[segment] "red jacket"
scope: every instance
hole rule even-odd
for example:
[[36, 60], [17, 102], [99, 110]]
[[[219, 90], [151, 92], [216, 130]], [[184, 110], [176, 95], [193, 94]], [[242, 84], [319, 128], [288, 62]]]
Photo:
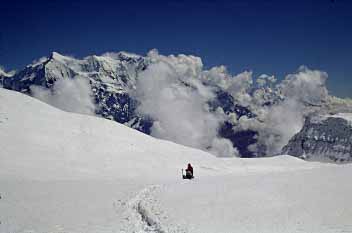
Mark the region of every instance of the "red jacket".
[[190, 171], [192, 174], [193, 176], [193, 167], [190, 165], [192, 164], [188, 164], [186, 171]]

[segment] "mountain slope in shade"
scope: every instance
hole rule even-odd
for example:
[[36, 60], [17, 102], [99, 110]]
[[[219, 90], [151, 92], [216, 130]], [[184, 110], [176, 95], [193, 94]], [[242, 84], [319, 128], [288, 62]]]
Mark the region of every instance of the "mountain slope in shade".
[[[352, 207], [349, 198], [352, 193], [352, 187], [345, 178], [351, 176], [351, 165], [341, 165], [310, 163], [288, 156], [253, 159], [221, 159], [202, 151], [153, 138], [118, 123], [100, 118], [64, 112], [25, 95], [0, 88], [0, 190], [2, 198], [0, 201], [1, 233], [82, 232], [92, 233], [123, 232], [229, 232], [237, 231], [244, 232], [347, 232], [352, 230], [350, 219]], [[196, 179], [190, 181], [181, 179], [181, 170], [189, 161], [194, 165]]]

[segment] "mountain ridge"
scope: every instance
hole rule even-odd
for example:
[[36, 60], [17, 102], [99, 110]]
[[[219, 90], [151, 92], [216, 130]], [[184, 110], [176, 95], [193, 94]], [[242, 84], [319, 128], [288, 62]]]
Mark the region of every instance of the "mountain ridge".
[[[152, 116], [139, 110], [144, 97], [136, 95], [141, 85], [138, 80], [144, 75], [148, 68], [159, 63], [164, 63], [173, 72], [174, 83], [170, 85], [171, 91], [177, 85], [190, 93], [194, 91], [208, 95], [205, 110], [218, 118], [219, 124], [217, 131], [217, 138], [229, 140], [239, 157], [258, 157], [279, 154], [292, 136], [300, 130], [304, 123], [303, 119], [312, 114], [333, 114], [341, 112], [352, 112], [352, 101], [328, 95], [325, 85], [327, 75], [323, 72], [311, 70], [305, 67], [300, 67], [298, 73], [288, 75], [285, 80], [277, 85], [275, 76], [260, 75], [254, 83], [251, 72], [246, 71], [235, 76], [231, 76], [224, 66], [216, 67], [204, 71], [201, 59], [195, 56], [179, 55], [162, 56], [155, 50], [151, 50], [146, 57], [126, 52], [106, 53], [100, 56], [94, 55], [79, 59], [52, 52], [49, 57], [39, 59], [18, 72], [10, 74], [0, 74], [0, 82], [4, 88], [28, 94], [37, 98], [42, 97], [42, 90], [47, 90], [43, 96], [55, 98], [55, 93], [61, 91], [56, 86], [79, 88], [79, 81], [74, 85], [62, 83], [62, 80], [87, 80], [86, 96], [77, 96], [77, 98], [91, 99], [93, 109], [91, 113], [123, 124], [150, 135], [159, 121], [159, 116]], [[285, 118], [291, 119], [293, 114], [296, 118], [289, 123], [294, 125], [294, 129], [290, 130], [290, 135], [285, 136]], [[212, 148], [211, 143], [202, 149]], [[304, 87], [307, 91], [300, 91]], [[309, 92], [314, 93], [310, 97]]]

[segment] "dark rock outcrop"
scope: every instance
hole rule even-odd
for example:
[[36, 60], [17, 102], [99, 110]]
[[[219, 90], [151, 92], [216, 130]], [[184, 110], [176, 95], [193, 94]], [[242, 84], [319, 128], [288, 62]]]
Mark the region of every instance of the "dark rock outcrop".
[[332, 116], [334, 117], [326, 117], [322, 119], [307, 118], [301, 131], [295, 135], [283, 149], [282, 153], [302, 158], [307, 160], [341, 162], [352, 162], [352, 122], [344, 117]]

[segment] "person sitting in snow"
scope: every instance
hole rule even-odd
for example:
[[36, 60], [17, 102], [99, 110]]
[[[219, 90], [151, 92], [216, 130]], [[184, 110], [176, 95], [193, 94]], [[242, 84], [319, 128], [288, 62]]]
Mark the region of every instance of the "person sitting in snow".
[[186, 177], [187, 179], [191, 179], [195, 176], [193, 176], [194, 172], [193, 174], [193, 168], [191, 164], [189, 162], [186, 170]]

